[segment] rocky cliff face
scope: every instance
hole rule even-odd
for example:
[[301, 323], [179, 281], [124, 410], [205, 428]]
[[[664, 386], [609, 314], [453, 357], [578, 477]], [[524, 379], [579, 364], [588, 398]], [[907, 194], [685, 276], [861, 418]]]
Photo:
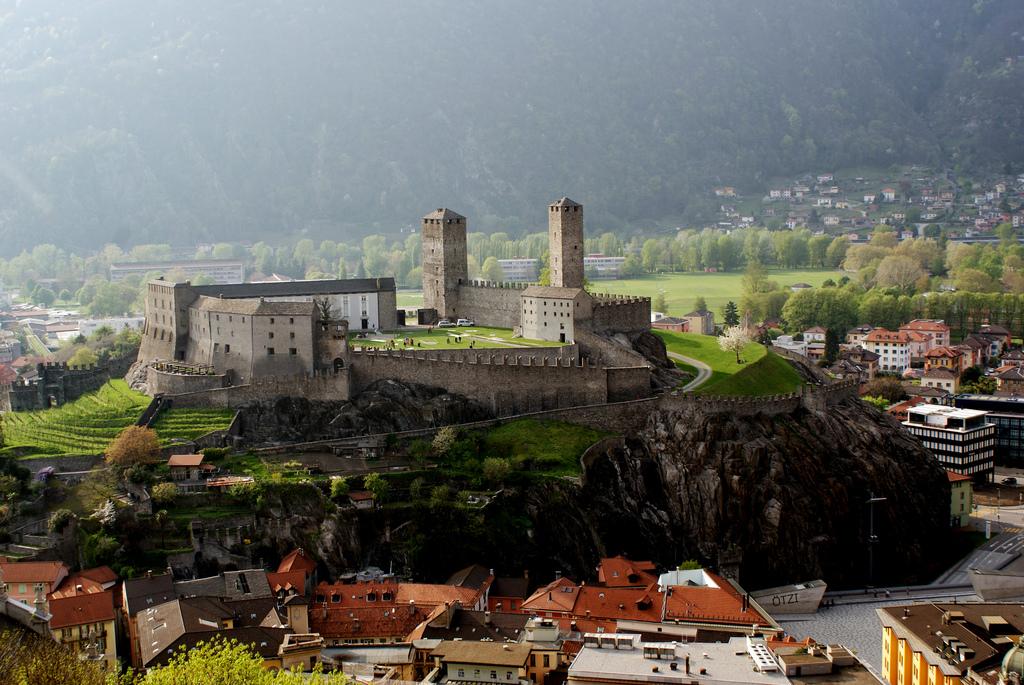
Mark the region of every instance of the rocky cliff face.
[[551, 493], [529, 493], [527, 508], [536, 527], [536, 538], [554, 564], [574, 573], [589, 570], [601, 554], [625, 553], [636, 558], [652, 558], [668, 566], [691, 557], [738, 572], [742, 583], [751, 588], [822, 577], [834, 584], [862, 582], [867, 572], [868, 496], [889, 498], [875, 505], [876, 579], [908, 581], [928, 572], [924, 569], [948, 530], [949, 489], [944, 472], [930, 455], [887, 416], [853, 398], [820, 414], [801, 409], [783, 415], [748, 417], [703, 413], [690, 407], [653, 413], [637, 436], [593, 460], [586, 472], [583, 486], [565, 491], [555, 504]]
[[492, 416], [482, 405], [463, 397], [447, 393], [441, 389], [389, 380], [376, 382], [350, 401], [342, 402], [311, 401], [301, 397], [280, 398], [272, 401], [253, 402], [241, 409], [242, 434], [250, 443], [305, 441], [394, 432], [488, 419]]

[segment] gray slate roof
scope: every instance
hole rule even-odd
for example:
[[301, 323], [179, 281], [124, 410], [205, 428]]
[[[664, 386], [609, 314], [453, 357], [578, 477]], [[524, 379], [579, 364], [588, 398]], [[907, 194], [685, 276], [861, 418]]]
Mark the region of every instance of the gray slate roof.
[[228, 298], [245, 298], [340, 294], [391, 291], [395, 290], [395, 282], [393, 277], [383, 277], [379, 278], [314, 280], [306, 280], [283, 282], [231, 284], [199, 286], [193, 286], [193, 290], [199, 295]]
[[445, 208], [439, 208], [424, 216], [423, 219], [440, 220], [465, 220], [465, 217], [452, 210]]

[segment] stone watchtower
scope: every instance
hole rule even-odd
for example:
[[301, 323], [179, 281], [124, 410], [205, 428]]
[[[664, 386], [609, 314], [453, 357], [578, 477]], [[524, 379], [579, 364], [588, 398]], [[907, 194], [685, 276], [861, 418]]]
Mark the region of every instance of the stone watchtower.
[[564, 197], [549, 206], [549, 227], [550, 285], [555, 287], [582, 288], [584, 281], [584, 259], [583, 206], [566, 197]]
[[455, 318], [457, 314], [459, 286], [468, 282], [466, 236], [466, 217], [448, 209], [440, 208], [422, 218], [422, 259], [424, 308], [435, 309], [440, 318]]

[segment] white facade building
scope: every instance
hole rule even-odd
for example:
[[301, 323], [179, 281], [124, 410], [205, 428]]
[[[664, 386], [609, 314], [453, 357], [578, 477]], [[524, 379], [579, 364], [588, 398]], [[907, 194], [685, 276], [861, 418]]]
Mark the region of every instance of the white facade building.
[[994, 455], [996, 440], [996, 424], [988, 421], [988, 412], [971, 409], [964, 409], [940, 405], [925, 404], [909, 408], [907, 421], [903, 422], [904, 427], [912, 434], [919, 438], [924, 446], [931, 450], [944, 469], [979, 479], [984, 479], [994, 474]]

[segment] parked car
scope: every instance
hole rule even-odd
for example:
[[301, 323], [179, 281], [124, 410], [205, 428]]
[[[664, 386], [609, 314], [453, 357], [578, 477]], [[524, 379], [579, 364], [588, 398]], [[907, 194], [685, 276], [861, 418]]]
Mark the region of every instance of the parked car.
[[437, 324], [437, 328], [444, 328], [455, 327], [456, 324], [447, 319], [441, 319]]
[[1007, 477], [1002, 479], [1001, 483], [1005, 485], [1016, 485], [1018, 480], [1014, 477]]
[[471, 320], [467, 319], [461, 319], [461, 318], [457, 320], [456, 326], [475, 326], [475, 322]]

